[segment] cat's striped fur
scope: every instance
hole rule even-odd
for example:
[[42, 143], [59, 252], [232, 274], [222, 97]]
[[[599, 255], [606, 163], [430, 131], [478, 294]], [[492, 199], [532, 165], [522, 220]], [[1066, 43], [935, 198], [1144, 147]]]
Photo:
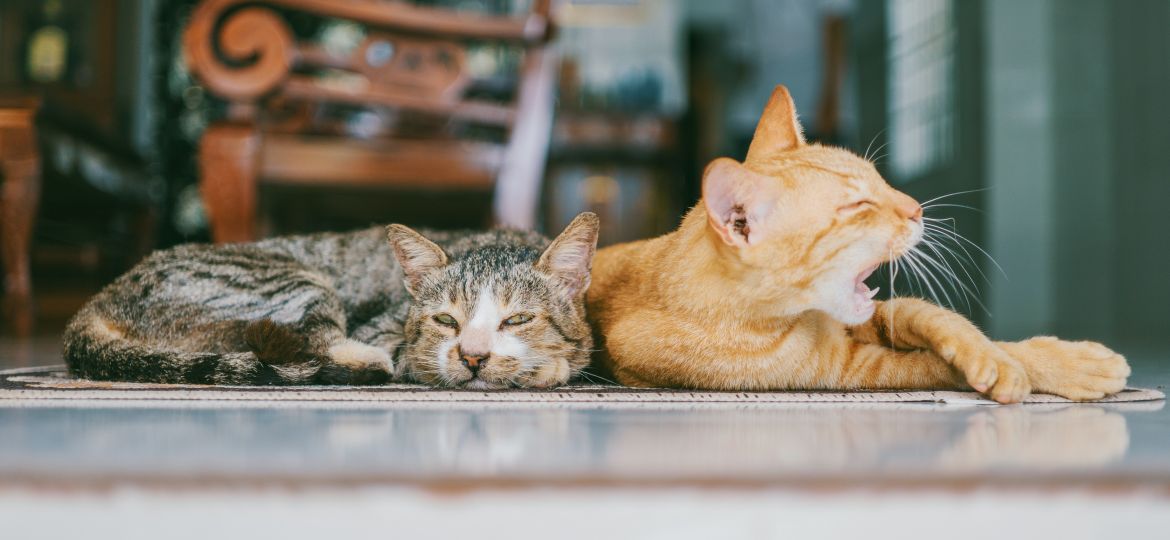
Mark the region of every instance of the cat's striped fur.
[[[428, 232], [429, 240], [400, 224], [343, 234], [333, 233], [275, 238], [255, 243], [224, 245], [186, 245], [155, 253], [96, 295], [69, 323], [64, 338], [64, 354], [72, 374], [89, 379], [169, 383], [256, 385], [333, 384], [380, 384], [394, 377], [438, 384], [480, 386], [561, 384], [587, 363], [591, 342], [583, 311], [583, 295], [596, 240], [597, 218], [589, 214], [580, 216], [547, 250], [549, 240], [535, 233], [501, 230], [478, 233]], [[461, 374], [458, 356], [443, 378], [431, 376], [442, 359], [434, 358], [434, 343], [448, 342], [447, 353], [460, 350], [461, 331], [433, 323], [436, 309], [459, 314], [489, 300], [498, 303], [506, 296], [510, 307], [533, 315], [533, 321], [489, 339], [517, 339], [527, 354], [506, 370], [509, 359], [492, 356], [493, 368]], [[553, 324], [556, 332], [538, 331]]]

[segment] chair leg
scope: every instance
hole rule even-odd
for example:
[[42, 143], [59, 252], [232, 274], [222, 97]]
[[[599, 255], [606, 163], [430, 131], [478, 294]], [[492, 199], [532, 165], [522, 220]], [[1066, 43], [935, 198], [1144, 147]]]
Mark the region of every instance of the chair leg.
[[202, 137], [199, 155], [201, 195], [209, 216], [213, 240], [217, 243], [242, 242], [256, 240], [257, 178], [260, 137], [254, 126], [237, 124], [214, 124], [207, 129]]
[[519, 90], [517, 118], [513, 128], [504, 163], [497, 180], [494, 204], [494, 216], [497, 224], [523, 229], [533, 229], [537, 225], [541, 191], [553, 122], [554, 91], [553, 78], [557, 59], [550, 51], [532, 50], [527, 53], [522, 81]]
[[0, 192], [0, 259], [3, 263], [4, 277], [4, 297], [3, 314], [16, 336], [27, 336], [32, 333], [34, 319], [30, 267], [30, 256], [31, 240], [40, 191], [39, 160], [35, 158], [13, 159], [0, 157], [2, 161], [3, 186]]

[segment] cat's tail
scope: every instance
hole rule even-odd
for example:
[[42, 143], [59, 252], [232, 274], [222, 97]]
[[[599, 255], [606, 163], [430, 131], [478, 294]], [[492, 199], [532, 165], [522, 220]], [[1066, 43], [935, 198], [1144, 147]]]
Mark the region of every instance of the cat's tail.
[[272, 327], [265, 325], [250, 325], [245, 331], [245, 338], [252, 350], [247, 352], [191, 352], [150, 347], [130, 339], [113, 324], [92, 310], [83, 310], [70, 323], [64, 335], [64, 357], [70, 372], [77, 377], [97, 380], [182, 384], [254, 385], [300, 385], [313, 383], [322, 366], [320, 361], [293, 354], [284, 354], [264, 332]]

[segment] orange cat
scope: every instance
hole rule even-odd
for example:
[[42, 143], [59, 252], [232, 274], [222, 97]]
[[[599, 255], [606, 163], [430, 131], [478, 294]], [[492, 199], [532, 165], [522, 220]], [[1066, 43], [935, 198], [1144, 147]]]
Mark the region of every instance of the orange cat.
[[1039, 337], [1015, 343], [993, 342], [965, 317], [920, 299], [902, 298], [876, 303], [864, 281], [879, 265], [908, 253], [923, 237], [922, 210], [916, 201], [888, 186], [870, 162], [842, 149], [805, 143], [788, 90], [780, 85], [770, 99], [743, 164], [724, 157], [713, 161], [704, 173], [702, 201], [691, 210], [676, 231], [662, 237], [610, 247], [596, 253], [586, 309], [603, 348], [596, 361], [625, 385], [733, 390], [808, 389], [975, 389], [1002, 403], [1018, 402], [1034, 390], [1083, 401], [1121, 391], [1130, 372], [1126, 359], [1100, 344]]

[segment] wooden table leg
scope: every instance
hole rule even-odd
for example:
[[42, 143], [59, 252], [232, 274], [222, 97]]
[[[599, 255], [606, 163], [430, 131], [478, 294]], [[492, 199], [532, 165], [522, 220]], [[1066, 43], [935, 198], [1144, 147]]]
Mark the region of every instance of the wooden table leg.
[[4, 283], [3, 316], [17, 336], [28, 336], [33, 329], [33, 309], [30, 264], [31, 237], [40, 193], [40, 164], [33, 121], [36, 105], [30, 107], [0, 108], [0, 179], [3, 183], [0, 189], [0, 261], [3, 265]]

